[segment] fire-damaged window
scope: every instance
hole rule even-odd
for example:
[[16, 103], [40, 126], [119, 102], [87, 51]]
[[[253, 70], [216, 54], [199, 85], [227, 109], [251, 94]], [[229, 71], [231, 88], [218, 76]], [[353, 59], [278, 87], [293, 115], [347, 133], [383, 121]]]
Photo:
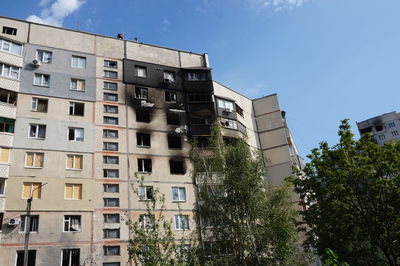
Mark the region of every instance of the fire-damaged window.
[[76, 265], [80, 265], [80, 250], [78, 249], [63, 249], [62, 252], [62, 266], [69, 266]]
[[77, 232], [81, 231], [81, 216], [75, 215], [65, 215], [64, 218], [64, 227], [63, 232]]
[[150, 121], [150, 110], [142, 109], [136, 109], [136, 121], [138, 122], [142, 122], [149, 123]]
[[15, 92], [3, 89], [0, 89], [0, 102], [13, 105], [16, 105], [17, 99], [17, 93]]
[[146, 200], [153, 200], [153, 186], [139, 186], [138, 188], [138, 192], [139, 200], [145, 201]]
[[171, 149], [182, 149], [181, 137], [178, 135], [168, 135], [168, 148]]
[[147, 173], [152, 172], [152, 160], [150, 159], [137, 159], [138, 167], [138, 171], [143, 173]]
[[186, 80], [189, 81], [203, 81], [207, 80], [207, 76], [205, 72], [189, 72], [188, 74], [187, 72]]
[[170, 167], [170, 173], [173, 174], [185, 174], [185, 168], [184, 161], [182, 160], [171, 160], [169, 161]]
[[243, 109], [239, 106], [240, 105], [235, 104], [236, 111], [240, 116], [244, 117]]
[[144, 147], [150, 147], [151, 143], [150, 145], [150, 134], [142, 133], [136, 133], [137, 141], [137, 146]]
[[[30, 266], [35, 266], [36, 258], [36, 250], [28, 250], [28, 260], [27, 265]], [[23, 266], [24, 264], [24, 250], [18, 250], [17, 253], [17, 257], [16, 266]]]
[[177, 93], [172, 91], [165, 91], [165, 100], [166, 102], [175, 103], [177, 102]]
[[140, 87], [136, 87], [135, 90], [135, 98], [140, 99], [148, 99], [148, 89], [146, 88]]
[[180, 125], [180, 118], [178, 113], [173, 113], [169, 112], [165, 115], [167, 115], [167, 124], [170, 125]]
[[189, 94], [188, 97], [188, 101], [191, 102], [211, 102], [212, 100], [212, 98], [210, 94]]

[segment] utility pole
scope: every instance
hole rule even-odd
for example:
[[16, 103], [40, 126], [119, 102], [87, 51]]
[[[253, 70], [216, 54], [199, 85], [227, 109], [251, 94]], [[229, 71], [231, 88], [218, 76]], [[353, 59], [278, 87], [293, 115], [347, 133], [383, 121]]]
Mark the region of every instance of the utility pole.
[[31, 191], [30, 196], [27, 200], [27, 204], [25, 220], [25, 233], [24, 252], [24, 261], [23, 266], [28, 266], [28, 253], [29, 239], [31, 223], [31, 206], [33, 198], [33, 192], [38, 189], [39, 189], [48, 183], [43, 183], [45, 184], [42, 184], [38, 187]]

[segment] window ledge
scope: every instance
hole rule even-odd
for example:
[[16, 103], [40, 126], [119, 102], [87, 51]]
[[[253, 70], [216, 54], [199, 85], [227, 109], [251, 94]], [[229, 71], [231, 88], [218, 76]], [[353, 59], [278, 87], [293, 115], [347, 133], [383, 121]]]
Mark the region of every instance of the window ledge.
[[42, 113], [46, 113], [48, 112], [44, 112], [35, 110], [29, 110], [32, 112]]
[[76, 90], [70, 89], [69, 91], [79, 92], [83, 93], [86, 91], [84, 90]]
[[147, 149], [151, 148], [151, 146], [147, 146], [137, 145], [138, 148], [147, 148]]
[[39, 85], [33, 84], [33, 86], [37, 87], [50, 88], [50, 86]]
[[66, 169], [66, 170], [71, 171], [82, 171], [83, 169], [67, 168]]
[[176, 203], [183, 203], [187, 201], [185, 200], [174, 200], [171, 202]]
[[24, 166], [24, 168], [31, 169], [41, 169], [44, 167], [36, 167], [28, 166]]

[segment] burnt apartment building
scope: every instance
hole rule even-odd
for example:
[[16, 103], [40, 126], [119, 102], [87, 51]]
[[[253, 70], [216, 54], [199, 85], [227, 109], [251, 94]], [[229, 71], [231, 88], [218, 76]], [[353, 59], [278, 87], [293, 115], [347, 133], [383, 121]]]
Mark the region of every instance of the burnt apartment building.
[[[217, 121], [222, 124], [224, 137], [237, 138], [247, 134], [249, 147], [261, 151], [267, 163], [269, 183], [279, 187], [284, 177], [291, 175], [293, 164], [302, 165], [285, 120], [285, 112], [281, 110], [276, 94], [252, 100], [214, 81], [207, 54], [199, 54], [109, 37], [33, 23], [0, 16], [0, 265], [22, 265], [25, 234], [29, 229], [29, 265], [99, 265], [106, 266], [129, 265], [127, 250], [129, 231], [125, 223], [127, 219], [142, 220], [145, 224], [146, 201], [152, 200], [155, 188], [165, 195], [166, 216], [173, 223], [177, 236], [190, 233], [196, 226], [193, 216], [196, 186], [191, 175], [191, 166], [188, 156], [190, 148], [189, 140], [197, 137], [200, 143], [210, 134], [210, 126]], [[26, 215], [27, 201], [32, 198], [31, 222], [28, 229]]]
[[360, 135], [366, 134], [367, 133], [371, 134], [374, 140], [377, 144], [382, 145], [390, 141], [400, 141], [400, 114], [395, 112], [389, 112], [391, 113], [386, 113], [379, 116], [374, 117], [361, 122], [357, 122], [357, 127], [359, 131]]

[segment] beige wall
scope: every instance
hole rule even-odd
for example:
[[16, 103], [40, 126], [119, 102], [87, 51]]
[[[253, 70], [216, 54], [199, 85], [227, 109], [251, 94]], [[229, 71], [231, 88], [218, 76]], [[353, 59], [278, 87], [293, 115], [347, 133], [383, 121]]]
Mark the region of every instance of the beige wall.
[[2, 17], [0, 17], [0, 27], [2, 30], [3, 26], [14, 28], [17, 28], [17, 35], [15, 36], [7, 34], [3, 34], [1, 30], [0, 34], [0, 37], [5, 37], [3, 38], [14, 40], [18, 42], [23, 42], [21, 43], [27, 42], [29, 23], [6, 18]]

